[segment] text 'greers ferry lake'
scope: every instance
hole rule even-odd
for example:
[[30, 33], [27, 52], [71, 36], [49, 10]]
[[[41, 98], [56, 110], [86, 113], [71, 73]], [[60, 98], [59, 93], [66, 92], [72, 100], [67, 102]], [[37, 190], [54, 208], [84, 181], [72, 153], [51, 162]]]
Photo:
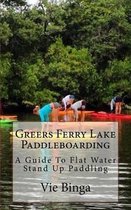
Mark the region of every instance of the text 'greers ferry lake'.
[[[116, 135], [115, 131], [98, 131], [97, 133], [92, 128], [88, 131], [64, 131], [60, 129], [57, 129], [56, 132], [51, 132], [53, 131], [48, 132], [34, 131], [25, 131], [22, 129], [18, 129], [15, 133], [15, 137], [17, 137], [20, 141], [21, 139], [21, 148], [24, 149], [72, 149], [110, 149], [110, 142], [106, 141], [105, 140], [106, 139], [111, 140], [109, 139], [115, 140], [116, 136]], [[89, 139], [95, 140], [95, 142], [91, 141], [89, 142], [83, 140]], [[31, 140], [33, 139], [36, 141], [28, 141]], [[96, 139], [98, 139], [99, 140], [97, 143]], [[103, 137], [105, 141], [99, 141], [103, 140]], [[71, 140], [77, 140], [74, 142]], [[43, 141], [38, 141], [40, 140], [45, 140]], [[77, 141], [78, 138], [79, 141]], [[84, 141], [80, 141], [80, 140], [82, 140]], [[56, 140], [61, 140], [59, 141]]]
[[89, 138], [102, 138], [107, 139], [112, 138], [116, 138], [116, 134], [115, 131], [100, 131], [97, 133], [92, 129], [91, 129], [88, 131], [64, 131], [61, 129], [57, 129], [55, 133], [52, 131], [47, 132], [35, 131], [24, 131], [23, 129], [19, 129], [15, 131], [15, 137], [22, 139], [31, 138], [38, 138], [49, 139], [54, 138], [61, 139], [59, 138], [70, 139], [74, 139], [87, 138], [87, 134]]

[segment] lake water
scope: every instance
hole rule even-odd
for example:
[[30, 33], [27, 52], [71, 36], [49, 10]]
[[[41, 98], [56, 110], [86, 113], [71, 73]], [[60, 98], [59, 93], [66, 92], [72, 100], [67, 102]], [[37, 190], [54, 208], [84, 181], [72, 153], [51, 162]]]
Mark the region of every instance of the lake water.
[[[119, 126], [119, 203], [51, 203], [43, 205], [44, 204], [33, 204], [29, 205], [21, 203], [17, 204], [12, 203], [12, 143], [10, 140], [10, 136], [9, 134], [12, 129], [12, 125], [10, 124], [0, 125], [0, 210], [26, 210], [28, 209], [33, 210], [37, 209], [50, 210], [86, 210], [131, 210], [131, 121], [125, 121], [118, 120]], [[21, 115], [18, 119], [22, 121], [29, 121], [29, 118], [32, 122], [34, 120], [36, 121], [40, 119], [31, 115]], [[91, 120], [89, 117], [85, 120]]]

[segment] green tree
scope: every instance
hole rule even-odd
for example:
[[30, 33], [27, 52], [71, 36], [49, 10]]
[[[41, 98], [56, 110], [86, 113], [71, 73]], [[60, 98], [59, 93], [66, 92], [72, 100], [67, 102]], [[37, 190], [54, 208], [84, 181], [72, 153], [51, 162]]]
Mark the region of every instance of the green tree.
[[114, 96], [118, 94], [122, 95], [123, 94], [126, 92], [130, 95], [131, 91], [131, 80], [128, 78], [131, 78], [131, 66], [130, 57], [128, 57], [123, 60], [124, 61], [115, 60], [112, 62], [110, 62], [109, 66], [105, 71], [103, 77], [103, 87], [104, 85], [103, 94], [103, 99], [104, 101], [108, 101]]
[[108, 60], [112, 60], [115, 58], [123, 58], [127, 53], [125, 49], [129, 49], [126, 40], [127, 34], [129, 35], [130, 28], [130, 24], [127, 20], [127, 16], [125, 6], [125, 2], [122, 0], [99, 0], [95, 1], [91, 0], [85, 0], [83, 1], [79, 0], [74, 1], [69, 1], [66, 7], [67, 13], [65, 19], [66, 24], [65, 31], [63, 35], [64, 43], [74, 46], [76, 46], [79, 48], [83, 47], [87, 47], [93, 57], [94, 61], [97, 65], [98, 70], [105, 69], [108, 64]]
[[14, 7], [18, 6], [22, 6], [26, 5], [26, 0], [1, 0], [1, 3], [6, 6]]
[[42, 104], [56, 100], [56, 98], [59, 94], [55, 92], [50, 90], [50, 88], [47, 84], [48, 72], [43, 59], [41, 55], [32, 53], [29, 57], [25, 58], [21, 58], [16, 64], [14, 61], [12, 71], [10, 71], [9, 80], [9, 81], [13, 81], [8, 85], [8, 89], [13, 91], [9, 91], [9, 97], [12, 101], [16, 101], [20, 103], [22, 103], [22, 101], [29, 101], [35, 104]]
[[9, 52], [8, 45], [9, 41], [12, 36], [12, 33], [8, 23], [7, 24], [5, 20], [4, 22], [1, 22], [0, 25], [0, 53], [4, 52], [2, 53], [5, 54], [7, 52]]
[[34, 9], [30, 10], [29, 8], [28, 10], [28, 14], [26, 11], [22, 12], [16, 12], [15, 9], [11, 9], [4, 12], [4, 14], [2, 18], [1, 18], [3, 23], [5, 21], [8, 25], [12, 35], [10, 39], [9, 40], [8, 47], [13, 55], [13, 56], [15, 60], [19, 58], [20, 57], [25, 57], [32, 52], [37, 52], [38, 47], [39, 49], [40, 38], [43, 30], [43, 26], [42, 25], [37, 23], [36, 20], [38, 15], [38, 11]]
[[10, 72], [11, 66], [11, 57], [9, 53], [7, 54], [5, 54], [1, 55], [0, 62], [0, 101], [3, 97], [4, 99], [8, 99], [9, 94], [8, 96], [9, 91], [8, 88], [8, 84], [10, 81], [8, 80]]
[[49, 74], [48, 80], [47, 82], [49, 87], [64, 96], [65, 95], [71, 93], [76, 95], [82, 98], [86, 98], [87, 99], [91, 95], [97, 99], [99, 98], [101, 90], [101, 79], [97, 73], [95, 69], [95, 68], [91, 62], [91, 58], [89, 52], [85, 49], [78, 50], [74, 48], [69, 47], [65, 47], [62, 42], [60, 38], [55, 43], [51, 45], [46, 56], [46, 63], [48, 60], [48, 65], [47, 63]]
[[117, 92], [126, 90], [130, 91], [130, 64], [131, 42], [131, 5], [130, 0], [69, 0], [60, 2], [54, 1], [40, 0], [38, 5], [33, 7], [29, 7], [24, 0], [2, 0], [2, 6], [0, 10], [0, 22], [1, 69], [0, 78], [2, 82], [0, 86], [1, 97], [14, 101], [30, 100], [31, 102], [43, 104], [54, 100], [58, 100], [59, 96], [64, 96], [69, 93], [75, 94], [79, 98], [89, 98], [92, 102], [97, 100], [97, 102], [106, 101], [110, 98]]

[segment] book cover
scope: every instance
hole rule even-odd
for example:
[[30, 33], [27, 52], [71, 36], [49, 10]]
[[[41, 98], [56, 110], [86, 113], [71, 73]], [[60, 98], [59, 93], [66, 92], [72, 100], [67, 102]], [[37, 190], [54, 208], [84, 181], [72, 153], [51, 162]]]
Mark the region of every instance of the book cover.
[[131, 147], [130, 139], [131, 135], [131, 58], [131, 22], [130, 18], [131, 4], [130, 0], [69, 0], [65, 1], [25, 0], [13, 0], [9, 1], [1, 0], [0, 5], [0, 32], [0, 103], [0, 210], [30, 209], [34, 210], [41, 209], [54, 210], [58, 209], [65, 210], [94, 210], [127, 210], [131, 208], [131, 185], [130, 181], [131, 165], [131, 159], [130, 155]]

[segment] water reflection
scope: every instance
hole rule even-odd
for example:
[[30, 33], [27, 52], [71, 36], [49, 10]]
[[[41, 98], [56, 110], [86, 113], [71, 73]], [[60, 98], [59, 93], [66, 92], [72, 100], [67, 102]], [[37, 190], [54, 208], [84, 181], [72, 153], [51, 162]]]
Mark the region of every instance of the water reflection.
[[[3, 210], [29, 210], [27, 209], [34, 210], [40, 209], [47, 210], [83, 210], [130, 210], [131, 208], [131, 152], [131, 121], [119, 121], [119, 203], [99, 203], [95, 204], [91, 203], [62, 203], [38, 204], [36, 203], [31, 205], [22, 203], [21, 204], [17, 203], [12, 203], [12, 144], [10, 140], [9, 142], [9, 132], [11, 131], [12, 125], [10, 124], [5, 125], [1, 126], [0, 124], [0, 209]], [[26, 122], [29, 118], [27, 114]], [[31, 120], [35, 119], [32, 117], [32, 119], [30, 117], [30, 120]], [[88, 118], [86, 119], [91, 120], [89, 116]], [[35, 120], [39, 120], [38, 118]]]

